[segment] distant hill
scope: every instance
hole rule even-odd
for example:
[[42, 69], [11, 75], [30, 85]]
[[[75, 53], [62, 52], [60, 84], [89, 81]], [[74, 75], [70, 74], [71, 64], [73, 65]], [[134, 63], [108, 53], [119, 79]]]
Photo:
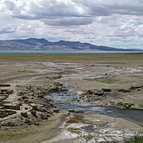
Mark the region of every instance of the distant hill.
[[0, 40], [0, 50], [92, 50], [109, 51], [135, 51], [137, 50], [129, 49], [119, 49], [111, 47], [103, 46], [99, 46], [88, 43], [82, 43], [78, 41], [77, 42], [63, 41], [63, 40], [56, 42], [51, 42], [45, 39], [30, 38], [28, 39], [24, 39], [8, 40]]

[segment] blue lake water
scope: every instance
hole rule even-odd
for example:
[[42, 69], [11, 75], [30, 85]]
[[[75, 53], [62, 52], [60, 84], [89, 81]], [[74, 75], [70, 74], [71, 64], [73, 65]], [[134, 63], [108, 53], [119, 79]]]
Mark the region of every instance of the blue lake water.
[[106, 51], [92, 50], [0, 50], [0, 54], [4, 54], [8, 53], [9, 54], [16, 54], [20, 53], [18, 54], [23, 53], [27, 54], [30, 53], [28, 54], [32, 53], [30, 54], [34, 53], [37, 54], [35, 53], [39, 54], [37, 53], [44, 54], [53, 54], [51, 53], [55, 54], [70, 53], [88, 53], [86, 54], [91, 53], [142, 53], [143, 51]]

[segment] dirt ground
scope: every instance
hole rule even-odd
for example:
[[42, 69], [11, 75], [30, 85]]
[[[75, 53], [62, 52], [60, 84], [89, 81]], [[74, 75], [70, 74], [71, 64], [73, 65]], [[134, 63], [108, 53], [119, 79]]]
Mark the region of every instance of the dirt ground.
[[[11, 86], [30, 84], [30, 85], [51, 84], [54, 80], [59, 81], [65, 84], [67, 83], [76, 85], [77, 92], [84, 92], [84, 91], [97, 89], [100, 90], [103, 88], [108, 88], [116, 90], [121, 89], [127, 89], [138, 86], [143, 86], [143, 54], [138, 54], [0, 54], [0, 84], [7, 83], [13, 85]], [[59, 134], [61, 131], [58, 127], [63, 125], [67, 111], [62, 111], [60, 114], [56, 114], [47, 121], [43, 122], [38, 126], [32, 126], [21, 128], [8, 129], [6, 130], [0, 129], [0, 143], [40, 143], [45, 141], [45, 143]], [[143, 109], [143, 90], [140, 88], [127, 93], [123, 93], [115, 97], [110, 97], [109, 100], [111, 101], [126, 102], [134, 104], [134, 108], [139, 109]], [[136, 124], [129, 121], [122, 119], [116, 120], [116, 128], [135, 128], [138, 130], [142, 129], [142, 127]], [[68, 143], [74, 142], [72, 139], [65, 139], [56, 142]], [[12, 98], [12, 97], [8, 99], [13, 101], [17, 97]], [[101, 117], [97, 115], [97, 119]], [[108, 99], [106, 103], [108, 103]]]

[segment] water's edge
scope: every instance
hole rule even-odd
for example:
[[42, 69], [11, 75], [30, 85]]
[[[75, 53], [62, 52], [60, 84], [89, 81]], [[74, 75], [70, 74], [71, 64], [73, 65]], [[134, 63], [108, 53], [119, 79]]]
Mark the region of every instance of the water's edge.
[[60, 92], [52, 93], [45, 98], [49, 98], [55, 101], [56, 106], [61, 109], [70, 110], [77, 110], [92, 111], [97, 112], [101, 114], [107, 115], [112, 117], [121, 118], [128, 120], [129, 120], [136, 123], [140, 125], [143, 125], [143, 110], [131, 109], [121, 109], [114, 107], [104, 107], [89, 105], [80, 105], [76, 103], [76, 104], [73, 102], [75, 98], [78, 98], [78, 94], [75, 90], [75, 86], [68, 86], [66, 87], [70, 89], [68, 91], [64, 91]]

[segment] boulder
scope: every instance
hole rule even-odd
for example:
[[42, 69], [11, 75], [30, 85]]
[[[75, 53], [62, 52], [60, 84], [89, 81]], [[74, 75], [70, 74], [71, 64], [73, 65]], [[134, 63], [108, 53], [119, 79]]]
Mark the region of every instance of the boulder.
[[105, 92], [112, 92], [112, 89], [108, 88], [102, 88], [102, 91]]
[[123, 105], [124, 109], [128, 109], [132, 107], [131, 106], [135, 105], [131, 103], [124, 103]]
[[25, 118], [28, 118], [28, 116], [27, 112], [21, 112], [21, 116]]

